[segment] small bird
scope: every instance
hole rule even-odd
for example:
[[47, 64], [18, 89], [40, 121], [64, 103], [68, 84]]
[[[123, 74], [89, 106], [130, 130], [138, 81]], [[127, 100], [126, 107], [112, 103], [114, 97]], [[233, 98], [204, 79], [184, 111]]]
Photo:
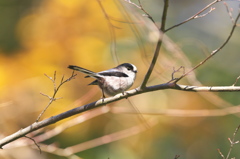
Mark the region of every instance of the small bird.
[[119, 93], [123, 93], [132, 86], [134, 82], [136, 77], [137, 69], [133, 64], [127, 63], [123, 63], [114, 68], [96, 73], [94, 72], [78, 66], [70, 65], [67, 67], [70, 69], [72, 69], [88, 75], [84, 77], [91, 77], [97, 79], [89, 84], [90, 85], [98, 85], [102, 91], [103, 95], [103, 98], [105, 98], [105, 94], [109, 96], [113, 96]]

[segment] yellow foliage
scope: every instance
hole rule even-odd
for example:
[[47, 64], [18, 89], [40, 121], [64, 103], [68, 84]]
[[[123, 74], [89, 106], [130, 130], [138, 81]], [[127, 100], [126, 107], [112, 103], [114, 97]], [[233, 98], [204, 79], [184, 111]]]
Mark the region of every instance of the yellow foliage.
[[[118, 1], [108, 0], [43, 0], [41, 4], [33, 8], [18, 21], [15, 28], [22, 47], [15, 54], [7, 56], [0, 53], [0, 110], [0, 133], [9, 134], [35, 122], [36, 118], [49, 102], [48, 98], [39, 94], [40, 91], [49, 96], [53, 95], [53, 84], [44, 74], [53, 77], [53, 72], [57, 71], [57, 84], [61, 83], [61, 75], [65, 75], [65, 79], [73, 72], [66, 67], [70, 65], [77, 65], [95, 71], [101, 71], [115, 66], [111, 48], [113, 40], [117, 41], [115, 48], [120, 63], [127, 62], [135, 64], [138, 68], [138, 73], [136, 81], [132, 88], [139, 86], [143, 79], [153, 55], [159, 35], [156, 26], [146, 17], [139, 14], [135, 18], [135, 14], [142, 10], [133, 11], [137, 8], [131, 4], [132, 9], [127, 15]], [[134, 158], [144, 158], [142, 154], [146, 149], [149, 159], [153, 153], [152, 149], [159, 151], [166, 147], [173, 157], [177, 151], [171, 147], [176, 142], [190, 142], [188, 130], [193, 130], [199, 141], [199, 130], [191, 127], [198, 127], [207, 118], [201, 117], [197, 119], [181, 117], [164, 116], [164, 112], [170, 109], [200, 109], [204, 106], [214, 106], [207, 101], [202, 99], [201, 95], [170, 90], [158, 91], [132, 97], [128, 100], [122, 100], [113, 104], [119, 109], [134, 106], [146, 112], [160, 112], [157, 116], [144, 115], [144, 119], [156, 119], [160, 124], [153, 128], [147, 130], [150, 134], [133, 134], [136, 136], [108, 144], [107, 151], [119, 155], [103, 157], [102, 158], [111, 158], [117, 157]], [[89, 111], [79, 119], [81, 124], [70, 128], [54, 138], [65, 148], [69, 145], [89, 141], [100, 136], [113, 133], [112, 137], [106, 136], [103, 140], [105, 145], [110, 140], [119, 137], [114, 133], [139, 124], [139, 114], [118, 114], [110, 113], [111, 105], [108, 106], [109, 112], [98, 115], [98, 110], [94, 113]], [[64, 97], [52, 104], [42, 116], [41, 120], [73, 108], [101, 98], [101, 91], [95, 86], [86, 86], [93, 79], [85, 78], [80, 74], [75, 79], [62, 87], [57, 97]], [[172, 43], [166, 36], [164, 39], [163, 48], [150, 79], [148, 85], [160, 84], [162, 81], [166, 82], [171, 80], [172, 68], [181, 65], [185, 66], [184, 61]], [[135, 131], [136, 129], [123, 132], [123, 136]], [[102, 154], [108, 155], [103, 147]], [[65, 120], [51, 126], [66, 122]], [[100, 159], [99, 152], [95, 154]], [[168, 55], [164, 54], [167, 49]], [[88, 154], [93, 153], [91, 149]], [[99, 1], [103, 7], [99, 6]], [[160, 20], [159, 16], [155, 19]]]

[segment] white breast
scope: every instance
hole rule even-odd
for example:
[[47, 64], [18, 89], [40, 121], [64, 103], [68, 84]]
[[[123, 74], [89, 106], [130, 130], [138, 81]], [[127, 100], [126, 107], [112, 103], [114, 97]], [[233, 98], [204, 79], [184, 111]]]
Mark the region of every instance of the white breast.
[[102, 89], [103, 89], [104, 93], [110, 96], [113, 96], [119, 93], [121, 93], [125, 91], [131, 87], [133, 85], [134, 79], [127, 77], [127, 78], [112, 76], [107, 76], [109, 77], [105, 77], [105, 80], [103, 84], [104, 85]]

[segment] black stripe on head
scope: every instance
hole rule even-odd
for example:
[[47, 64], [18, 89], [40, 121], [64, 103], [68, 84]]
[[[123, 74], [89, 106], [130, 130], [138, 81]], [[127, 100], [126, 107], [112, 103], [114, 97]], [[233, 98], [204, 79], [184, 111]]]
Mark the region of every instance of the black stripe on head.
[[117, 68], [121, 67], [125, 67], [129, 70], [133, 70], [134, 68], [131, 64], [127, 63], [124, 63], [118, 66], [117, 67]]
[[109, 76], [122, 77], [128, 77], [128, 75], [122, 72], [100, 72], [102, 73], [97, 73], [104, 76]]
[[125, 67], [128, 71], [133, 71], [131, 72], [137, 73], [137, 71], [135, 67], [136, 66], [131, 65], [133, 64], [128, 63], [124, 63], [116, 67], [117, 68]]

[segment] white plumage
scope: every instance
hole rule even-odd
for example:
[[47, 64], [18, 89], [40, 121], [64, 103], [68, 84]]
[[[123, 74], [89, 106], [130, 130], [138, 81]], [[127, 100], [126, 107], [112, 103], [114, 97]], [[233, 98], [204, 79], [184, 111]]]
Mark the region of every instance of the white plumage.
[[94, 72], [78, 66], [70, 65], [67, 67], [74, 70], [79, 71], [88, 75], [85, 77], [91, 77], [97, 79], [88, 85], [98, 85], [102, 91], [103, 93], [103, 97], [105, 97], [104, 93], [105, 94], [107, 94], [109, 96], [113, 96], [119, 93], [122, 93], [128, 89], [132, 86], [134, 82], [136, 77], [137, 69], [133, 64], [128, 63], [124, 63], [122, 64], [117, 66], [117, 67], [107, 70], [96, 73]]

